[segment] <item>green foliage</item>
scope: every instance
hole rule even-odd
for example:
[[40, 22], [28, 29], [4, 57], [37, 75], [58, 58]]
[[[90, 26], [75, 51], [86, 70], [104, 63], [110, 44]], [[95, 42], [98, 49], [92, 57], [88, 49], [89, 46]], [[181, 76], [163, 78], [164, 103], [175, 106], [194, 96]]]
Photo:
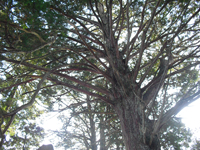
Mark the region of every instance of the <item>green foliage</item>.
[[162, 134], [160, 134], [160, 141], [163, 149], [166, 150], [170, 149], [171, 148], [178, 150], [180, 150], [184, 148], [189, 148], [189, 143], [191, 143], [191, 137], [192, 135], [189, 129], [186, 129], [185, 125], [182, 123], [180, 119], [173, 119], [166, 125], [167, 127], [166, 129], [165, 127], [161, 130], [163, 130]]
[[197, 139], [196, 139], [194, 144], [192, 145], [191, 150], [199, 150], [200, 148], [200, 141]]
[[44, 129], [38, 126], [34, 123], [28, 123], [21, 121], [20, 121], [17, 126], [17, 131], [15, 133], [11, 134], [12, 130], [9, 130], [9, 133], [6, 141], [3, 147], [3, 149], [9, 150], [22, 149], [30, 150], [31, 149], [35, 146], [35, 147], [39, 147], [40, 140], [44, 138]]

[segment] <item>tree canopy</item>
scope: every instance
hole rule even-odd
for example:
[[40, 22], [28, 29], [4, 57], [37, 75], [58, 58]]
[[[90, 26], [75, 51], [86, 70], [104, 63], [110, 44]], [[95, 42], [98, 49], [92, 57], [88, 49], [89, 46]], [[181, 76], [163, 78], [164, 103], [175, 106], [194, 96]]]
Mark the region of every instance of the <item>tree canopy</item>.
[[[120, 122], [124, 144], [127, 150], [135, 150], [140, 149], [151, 150], [160, 149], [160, 141], [158, 135], [164, 133], [164, 126], [183, 108], [196, 100], [200, 97], [199, 82], [199, 51], [200, 13], [199, 2], [194, 0], [156, 0], [152, 1], [146, 0], [79, 0], [71, 1], [53, 0], [51, 1], [39, 0], [28, 1], [24, 0], [3, 0], [0, 4], [1, 11], [0, 12], [0, 68], [1, 76], [0, 80], [1, 102], [0, 110], [1, 120], [1, 128], [0, 133], [2, 146], [5, 139], [4, 135], [12, 125], [13, 121], [23, 112], [26, 117], [36, 116], [40, 106], [46, 106], [50, 110], [57, 109], [63, 109], [63, 105], [60, 105], [62, 96], [70, 94], [70, 95], [81, 96], [86, 95], [92, 98], [92, 101], [100, 101], [110, 105], [117, 115]], [[71, 100], [66, 98], [65, 103], [72, 105]]]

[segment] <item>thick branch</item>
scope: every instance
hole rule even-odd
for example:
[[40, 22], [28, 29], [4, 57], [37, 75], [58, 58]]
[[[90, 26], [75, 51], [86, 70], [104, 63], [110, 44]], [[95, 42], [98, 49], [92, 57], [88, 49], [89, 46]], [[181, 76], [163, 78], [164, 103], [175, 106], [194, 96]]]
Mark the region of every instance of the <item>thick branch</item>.
[[[52, 78], [48, 78], [48, 80], [49, 80], [56, 83], [58, 85], [62, 85], [70, 88], [76, 91], [81, 92], [87, 95], [96, 97], [104, 101], [109, 104], [113, 105], [114, 103], [114, 102], [106, 98], [105, 97], [98, 94], [93, 93], [86, 90], [81, 89], [76, 86], [70, 84], [60, 81], [57, 80]], [[112, 98], [112, 95], [109, 93], [107, 96]]]
[[35, 32], [31, 31], [29, 31], [20, 27], [16, 24], [7, 22], [7, 21], [0, 20], [0, 22], [7, 24], [9, 24], [9, 25], [19, 29], [20, 30], [24, 31], [24, 32], [32, 34], [38, 37], [41, 42], [46, 42], [41, 38], [42, 37]]

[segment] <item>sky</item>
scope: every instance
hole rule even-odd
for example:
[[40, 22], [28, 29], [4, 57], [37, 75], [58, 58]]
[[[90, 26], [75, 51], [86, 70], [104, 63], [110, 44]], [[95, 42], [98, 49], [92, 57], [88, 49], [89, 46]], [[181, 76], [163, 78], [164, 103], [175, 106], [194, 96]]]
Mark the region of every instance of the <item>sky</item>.
[[187, 127], [191, 129], [193, 133], [193, 136], [199, 139], [200, 139], [200, 116], [199, 118], [200, 112], [200, 99], [199, 99], [183, 109], [177, 116], [182, 118], [182, 121], [186, 126]]

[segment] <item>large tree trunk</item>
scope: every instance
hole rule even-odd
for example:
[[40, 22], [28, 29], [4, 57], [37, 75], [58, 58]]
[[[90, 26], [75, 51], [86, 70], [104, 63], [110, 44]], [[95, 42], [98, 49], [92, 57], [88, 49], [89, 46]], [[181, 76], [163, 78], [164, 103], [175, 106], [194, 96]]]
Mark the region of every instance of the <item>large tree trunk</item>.
[[121, 127], [123, 136], [124, 143], [126, 148], [126, 150], [160, 150], [160, 145], [159, 141], [155, 135], [150, 145], [150, 141], [151, 133], [153, 131], [149, 131], [152, 130], [147, 126], [145, 127], [149, 129], [146, 130], [150, 132], [145, 132], [147, 133], [142, 132], [142, 117], [140, 105], [138, 99], [137, 99], [133, 97], [131, 98], [127, 98], [122, 100], [115, 105], [114, 108], [119, 117], [121, 123]]

